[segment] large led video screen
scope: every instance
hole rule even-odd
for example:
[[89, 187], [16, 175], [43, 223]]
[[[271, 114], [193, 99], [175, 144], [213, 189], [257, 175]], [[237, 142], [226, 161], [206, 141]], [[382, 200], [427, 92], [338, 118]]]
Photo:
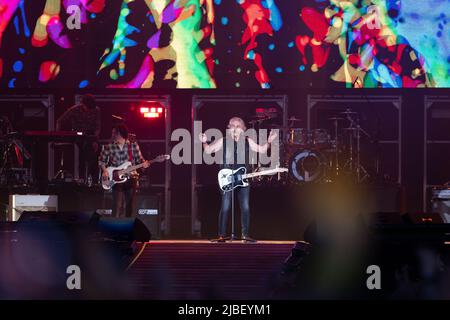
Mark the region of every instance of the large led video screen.
[[0, 88], [9, 88], [173, 88], [235, 89], [355, 88], [401, 88], [450, 87], [449, 22], [450, 0], [189, 0], [0, 0]]

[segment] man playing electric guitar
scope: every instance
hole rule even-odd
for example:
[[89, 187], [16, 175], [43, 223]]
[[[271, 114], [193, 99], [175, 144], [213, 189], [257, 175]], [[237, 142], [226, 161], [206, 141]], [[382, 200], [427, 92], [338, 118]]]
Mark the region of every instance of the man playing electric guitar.
[[[102, 171], [102, 180], [106, 180], [110, 179], [107, 167], [118, 167], [128, 161], [133, 165], [143, 164], [143, 168], [148, 168], [150, 165], [149, 161], [145, 160], [136, 141], [132, 143], [128, 138], [128, 130], [126, 126], [122, 124], [120, 124], [113, 127], [112, 132], [112, 142], [106, 145], [104, 145], [99, 157], [99, 165]], [[131, 217], [135, 211], [136, 206], [135, 201], [135, 196], [137, 187], [138, 173], [135, 171], [130, 173], [130, 177], [126, 182], [116, 184], [112, 187], [113, 193], [113, 215], [116, 217]]]
[[[246, 129], [244, 121], [240, 118], [234, 117], [229, 120], [227, 133], [230, 135], [231, 139], [227, 139], [221, 138], [216, 140], [210, 144], [207, 143], [207, 138], [204, 133], [200, 134], [199, 138], [203, 145], [205, 152], [209, 154], [217, 152], [223, 148], [224, 154], [223, 168], [235, 170], [241, 167], [248, 167], [249, 163], [248, 155], [249, 148], [253, 151], [259, 153], [266, 153], [271, 143], [277, 138], [277, 134], [271, 130], [268, 139], [268, 143], [261, 145], [257, 144], [254, 140], [249, 137], [245, 137], [244, 133]], [[249, 193], [250, 189], [247, 185], [234, 190], [237, 195], [239, 201], [241, 212], [241, 237], [244, 242], [253, 242], [256, 241], [249, 237], [249, 220], [250, 216], [249, 201]], [[228, 217], [231, 208], [232, 196], [233, 192], [222, 192], [222, 202], [219, 217], [219, 242], [225, 242]], [[240, 150], [237, 145], [244, 145], [246, 150]], [[227, 140], [231, 142], [231, 146], [226, 144]], [[241, 139], [245, 139], [244, 143], [240, 143]], [[245, 152], [244, 156], [239, 152]]]

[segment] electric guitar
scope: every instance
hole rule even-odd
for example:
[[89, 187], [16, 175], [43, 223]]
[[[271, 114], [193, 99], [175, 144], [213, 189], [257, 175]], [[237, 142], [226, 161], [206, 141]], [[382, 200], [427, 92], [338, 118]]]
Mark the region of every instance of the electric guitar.
[[248, 182], [244, 180], [265, 175], [272, 175], [278, 173], [286, 172], [289, 170], [286, 168], [276, 168], [258, 172], [248, 173], [247, 175], [247, 170], [245, 167], [241, 167], [235, 170], [229, 169], [223, 169], [219, 171], [218, 176], [218, 181], [221, 191], [228, 192], [238, 187], [244, 187], [248, 186]]
[[102, 177], [102, 187], [106, 190], [110, 190], [115, 184], [119, 183], [123, 183], [127, 181], [130, 177], [130, 173], [134, 171], [144, 167], [147, 163], [150, 164], [157, 162], [163, 162], [170, 159], [170, 155], [160, 155], [153, 159], [134, 166], [128, 161], [117, 167], [109, 167], [105, 169], [108, 171], [108, 177]]

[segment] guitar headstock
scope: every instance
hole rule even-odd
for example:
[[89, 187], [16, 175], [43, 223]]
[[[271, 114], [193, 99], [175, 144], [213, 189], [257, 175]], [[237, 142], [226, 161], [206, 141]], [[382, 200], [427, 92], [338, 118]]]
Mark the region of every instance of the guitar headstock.
[[170, 155], [166, 154], [162, 154], [164, 155], [160, 155], [156, 157], [153, 161], [156, 162], [163, 162], [170, 159]]

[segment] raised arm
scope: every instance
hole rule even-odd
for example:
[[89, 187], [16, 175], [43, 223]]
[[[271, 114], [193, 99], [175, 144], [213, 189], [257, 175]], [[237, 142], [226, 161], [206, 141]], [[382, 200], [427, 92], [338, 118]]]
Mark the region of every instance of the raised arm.
[[254, 140], [249, 137], [248, 139], [249, 145], [252, 151], [259, 153], [266, 153], [270, 145], [277, 137], [278, 136], [276, 132], [272, 131], [271, 131], [269, 135], [268, 141], [264, 144], [262, 145], [257, 144]]
[[56, 130], [58, 131], [69, 128], [68, 127], [68, 123], [70, 126], [70, 122], [73, 116], [75, 106], [72, 106], [61, 115], [56, 121]]
[[202, 134], [199, 134], [199, 138], [203, 145], [205, 152], [208, 154], [214, 153], [219, 151], [223, 146], [223, 138], [216, 139], [215, 141], [210, 144], [207, 143], [207, 138], [205, 134], [204, 133], [200, 133]]

